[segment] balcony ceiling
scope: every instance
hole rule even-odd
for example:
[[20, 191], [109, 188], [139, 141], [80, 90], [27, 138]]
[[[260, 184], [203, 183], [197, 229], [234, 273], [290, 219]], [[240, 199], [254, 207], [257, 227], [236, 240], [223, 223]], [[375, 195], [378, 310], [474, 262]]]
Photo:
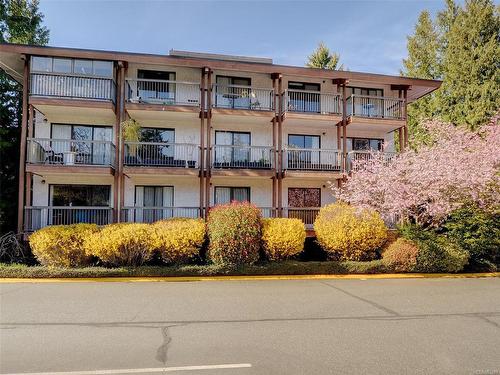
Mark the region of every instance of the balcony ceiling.
[[78, 124], [101, 125], [106, 125], [113, 126], [117, 120], [111, 103], [105, 103], [106, 105], [96, 108], [97, 107], [72, 106], [70, 100], [67, 99], [68, 105], [52, 104], [48, 101], [39, 101], [35, 98], [33, 98], [33, 103], [35, 108], [45, 115], [48, 121], [52, 123], [71, 123]]

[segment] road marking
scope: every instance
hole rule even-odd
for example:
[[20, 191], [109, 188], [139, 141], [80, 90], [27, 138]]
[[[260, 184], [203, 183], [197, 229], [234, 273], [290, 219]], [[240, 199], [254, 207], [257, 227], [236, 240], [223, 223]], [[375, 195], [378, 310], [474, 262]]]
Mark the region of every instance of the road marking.
[[121, 369], [99, 370], [78, 371], [56, 372], [19, 373], [0, 374], [1, 375], [102, 375], [125, 374], [157, 373], [165, 372], [188, 371], [223, 369], [228, 369], [249, 368], [253, 366], [249, 363], [242, 363], [238, 364], [229, 364], [209, 365], [187, 366], [153, 368], [131, 369]]
[[445, 273], [435, 273], [431, 274], [427, 273], [373, 274], [333, 274], [297, 275], [276, 275], [234, 276], [177, 276], [155, 277], [123, 277], [69, 278], [0, 278], [0, 284], [5, 283], [58, 283], [103, 282], [183, 282], [206, 281], [242, 281], [265, 280], [305, 280], [328, 279], [359, 279], [367, 280], [374, 279], [414, 279], [437, 278], [471, 278], [500, 277], [500, 272], [489, 272], [487, 273], [461, 273], [457, 274]]

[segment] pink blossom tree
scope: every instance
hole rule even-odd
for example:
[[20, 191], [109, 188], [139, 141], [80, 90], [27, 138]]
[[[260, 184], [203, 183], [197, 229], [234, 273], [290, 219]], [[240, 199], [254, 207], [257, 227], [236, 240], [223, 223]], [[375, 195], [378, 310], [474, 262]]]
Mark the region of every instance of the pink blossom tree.
[[415, 145], [414, 149], [402, 152], [390, 162], [380, 153], [373, 153], [369, 160], [355, 162], [353, 171], [341, 188], [331, 185], [336, 198], [358, 206], [372, 208], [379, 212], [387, 222], [396, 219], [409, 220], [425, 227], [429, 226], [436, 227], [443, 222], [452, 211], [466, 204], [476, 204], [480, 207], [487, 209], [500, 206], [500, 116], [497, 115], [490, 123], [482, 127], [479, 132], [472, 132], [460, 127], [437, 121], [429, 121], [424, 124], [428, 136], [425, 141]]

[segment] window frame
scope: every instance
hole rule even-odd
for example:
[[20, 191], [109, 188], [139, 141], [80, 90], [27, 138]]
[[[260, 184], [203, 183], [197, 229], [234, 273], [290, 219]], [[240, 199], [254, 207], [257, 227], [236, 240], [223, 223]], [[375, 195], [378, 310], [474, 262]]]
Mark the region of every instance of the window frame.
[[[318, 150], [320, 150], [321, 149], [322, 139], [321, 135], [311, 134], [302, 134], [292, 133], [288, 133], [287, 142], [288, 140], [287, 145], [290, 146], [290, 136], [309, 137], [317, 137], [319, 140], [319, 145]], [[303, 149], [307, 149], [308, 148], [302, 147]], [[304, 143], [305, 145], [305, 142]], [[292, 149], [293, 151], [293, 148]]]
[[[230, 203], [234, 201], [234, 189], [243, 189], [247, 190], [248, 200], [249, 203], [251, 203], [251, 187], [249, 186], [222, 186], [218, 185], [220, 186], [214, 186], [214, 190], [213, 199], [214, 205], [222, 204], [226, 204]], [[221, 188], [230, 189], [230, 198], [229, 202], [225, 203], [220, 203], [216, 202], [217, 193], [217, 189], [218, 189]]]
[[[114, 67], [114, 61], [109, 60], [89, 59], [62, 57], [43, 56], [39, 55], [33, 55], [30, 60], [31, 66], [31, 73], [47, 74], [62, 75], [69, 75], [85, 77], [91, 78], [114, 79], [115, 74]], [[94, 73], [94, 62], [102, 62], [111, 64], [111, 75], [98, 75]], [[71, 72], [56, 72], [54, 69], [54, 60], [71, 60]], [[79, 72], [75, 72], [75, 61], [90, 61], [92, 66], [91, 69], [92, 73], [88, 74]], [[50, 71], [33, 69], [34, 64], [33, 59], [37, 58], [50, 59]]]

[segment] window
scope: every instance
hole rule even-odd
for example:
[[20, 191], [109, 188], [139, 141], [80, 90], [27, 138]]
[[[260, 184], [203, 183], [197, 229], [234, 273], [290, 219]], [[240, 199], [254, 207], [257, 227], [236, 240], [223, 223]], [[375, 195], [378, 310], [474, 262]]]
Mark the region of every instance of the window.
[[72, 71], [72, 63], [71, 59], [66, 59], [54, 58], [53, 61], [53, 72], [62, 73], [71, 73]]
[[347, 96], [351, 96], [352, 94], [357, 95], [367, 96], [378, 97], [383, 97], [383, 89], [369, 88], [349, 87], [347, 87]]
[[320, 136], [314, 135], [301, 135], [289, 134], [288, 137], [288, 145], [294, 147], [298, 148], [315, 149], [319, 149], [320, 147]]
[[347, 138], [347, 151], [356, 151], [369, 150], [382, 151], [383, 147], [384, 139], [358, 138]]
[[288, 88], [292, 90], [316, 91], [319, 92], [321, 87], [319, 83], [315, 83], [297, 82], [290, 81], [288, 84]]
[[224, 204], [229, 203], [233, 201], [244, 202], [250, 202], [250, 187], [215, 187], [214, 192], [215, 200], [214, 198], [215, 204]]
[[140, 142], [151, 143], [153, 144], [144, 144], [139, 146], [137, 150], [137, 154], [142, 160], [146, 160], [153, 165], [169, 165], [174, 163], [175, 146], [173, 145], [175, 142], [175, 129], [149, 128], [140, 128]]
[[137, 94], [141, 101], [159, 102], [167, 104], [171, 104], [175, 103], [176, 84], [170, 81], [175, 81], [175, 72], [174, 72], [143, 70], [138, 70]]
[[143, 142], [166, 143], [175, 143], [175, 129], [149, 128], [144, 127], [140, 129], [140, 141]]
[[297, 208], [302, 207], [321, 207], [321, 188], [288, 188], [288, 206]]
[[245, 88], [251, 86], [251, 78], [228, 76], [216, 76], [216, 84], [215, 107], [221, 108], [242, 109], [251, 109], [252, 97], [252, 92], [250, 88]]
[[113, 75], [113, 63], [109, 61], [93, 61], [93, 74], [97, 76], [108, 77], [112, 77]]
[[315, 83], [293, 82], [289, 82], [288, 87], [287, 110], [290, 111], [300, 112], [317, 113], [321, 112], [320, 90], [321, 88], [320, 84]]
[[50, 185], [50, 202], [51, 206], [61, 206], [104, 207], [110, 205], [110, 195], [111, 187], [108, 185]]
[[217, 147], [215, 149], [215, 163], [229, 163], [248, 162], [250, 158], [250, 151], [251, 137], [250, 133], [246, 132], [216, 131], [215, 136], [215, 143]]
[[135, 191], [135, 206], [144, 208], [136, 211], [136, 221], [151, 223], [166, 218], [173, 217], [174, 195], [174, 188], [171, 186], [136, 186]]
[[52, 59], [48, 57], [33, 56], [31, 60], [31, 69], [32, 71], [45, 72], [52, 72]]
[[92, 65], [92, 61], [90, 60], [74, 60], [74, 65], [73, 72], [76, 74], [87, 75], [91, 75], [93, 72]]

